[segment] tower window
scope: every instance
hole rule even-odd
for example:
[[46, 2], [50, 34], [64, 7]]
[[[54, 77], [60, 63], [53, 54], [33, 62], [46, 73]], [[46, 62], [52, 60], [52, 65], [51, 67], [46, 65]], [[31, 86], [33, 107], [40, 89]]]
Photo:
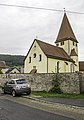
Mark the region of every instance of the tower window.
[[64, 45], [64, 41], [61, 41], [61, 45]]
[[31, 63], [31, 57], [29, 57], [29, 63]]
[[73, 44], [74, 46], [74, 41]]
[[58, 42], [56, 45], [59, 46]]
[[76, 42], [76, 46], [77, 48], [77, 44]]

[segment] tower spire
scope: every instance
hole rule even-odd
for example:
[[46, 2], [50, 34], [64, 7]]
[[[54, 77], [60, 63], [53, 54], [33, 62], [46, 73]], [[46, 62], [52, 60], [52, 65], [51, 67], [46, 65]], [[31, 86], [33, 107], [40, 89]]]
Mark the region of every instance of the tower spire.
[[67, 16], [66, 13], [65, 7], [64, 9], [64, 14], [63, 18], [59, 32], [56, 40], [56, 43], [62, 41], [68, 40], [69, 39], [73, 41], [78, 42], [73, 31]]

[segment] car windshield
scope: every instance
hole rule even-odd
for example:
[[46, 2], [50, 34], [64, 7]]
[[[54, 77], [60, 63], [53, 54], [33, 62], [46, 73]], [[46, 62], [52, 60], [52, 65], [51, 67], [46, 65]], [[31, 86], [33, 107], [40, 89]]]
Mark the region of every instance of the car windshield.
[[28, 83], [24, 80], [26, 79], [18, 79], [20, 80], [16, 80], [17, 85], [18, 84], [21, 84]]

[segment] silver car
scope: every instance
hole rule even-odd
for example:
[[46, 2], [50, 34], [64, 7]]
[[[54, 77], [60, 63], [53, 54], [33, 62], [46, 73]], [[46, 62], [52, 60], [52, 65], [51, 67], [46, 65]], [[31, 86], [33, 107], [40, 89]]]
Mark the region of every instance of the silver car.
[[26, 93], [28, 96], [31, 92], [31, 88], [29, 84], [27, 83], [25, 79], [13, 79], [10, 81], [5, 83], [3, 87], [2, 88], [2, 89], [5, 95], [5, 93], [11, 93], [14, 98], [16, 95], [20, 95], [24, 93]]

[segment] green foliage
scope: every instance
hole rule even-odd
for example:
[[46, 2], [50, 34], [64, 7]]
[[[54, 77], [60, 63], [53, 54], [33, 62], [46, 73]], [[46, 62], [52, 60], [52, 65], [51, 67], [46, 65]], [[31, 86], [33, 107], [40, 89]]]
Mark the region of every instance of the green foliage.
[[56, 93], [61, 94], [62, 92], [59, 86], [60, 85], [56, 85], [51, 89], [48, 91], [51, 93]]
[[53, 79], [53, 83], [52, 84], [54, 87], [49, 90], [50, 93], [58, 93], [58, 94], [62, 93], [61, 89], [60, 88], [60, 82], [59, 84], [60, 77], [58, 73], [57, 73]]
[[63, 93], [59, 94], [57, 93], [53, 93], [41, 91], [36, 92], [38, 91], [32, 91], [32, 94], [36, 96], [49, 97], [54, 97], [65, 98], [69, 98], [80, 99], [84, 99], [84, 94], [77, 94]]
[[0, 54], [0, 61], [5, 61], [7, 66], [11, 67], [16, 66], [22, 66], [24, 64], [24, 60], [25, 56], [15, 55], [6, 55]]

